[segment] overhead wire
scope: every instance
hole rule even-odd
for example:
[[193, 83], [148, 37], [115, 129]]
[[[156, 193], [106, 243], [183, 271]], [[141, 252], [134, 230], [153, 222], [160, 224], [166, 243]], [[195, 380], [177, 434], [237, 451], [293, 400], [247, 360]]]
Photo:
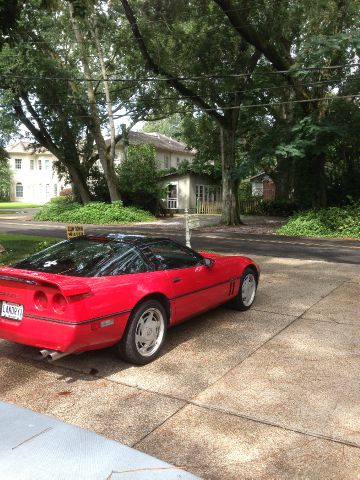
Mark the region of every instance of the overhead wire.
[[[128, 83], [129, 82], [144, 82], [142, 83], [153, 82], [186, 81], [210, 79], [214, 80], [218, 79], [235, 78], [247, 78], [253, 76], [268, 76], [290, 74], [300, 72], [315, 72], [347, 68], [351, 68], [360, 66], [360, 63], [351, 63], [349, 64], [326, 66], [297, 67], [284, 70], [264, 71], [256, 71], [252, 73], [228, 74], [221, 75], [217, 74], [196, 75], [165, 77], [144, 77], [134, 78], [118, 77], [114, 78], [115, 73], [109, 74], [107, 79], [99, 77], [95, 78], [75, 77], [40, 76], [11, 75], [11, 78], [18, 79], [37, 80], [56, 81], [54, 80], [64, 81], [87, 82], [98, 82], [107, 81]], [[0, 78], [7, 78], [9, 75], [0, 74]]]
[[[280, 106], [283, 105], [304, 103], [324, 101], [329, 101], [341, 99], [351, 99], [360, 98], [360, 94], [349, 94], [347, 95], [337, 95], [322, 97], [311, 99], [293, 100], [277, 102], [248, 104], [243, 104], [235, 106], [220, 107], [206, 108], [200, 108], [195, 106], [195, 109], [202, 111], [215, 111], [219, 112], [237, 109], [242, 109], [251, 108]], [[11, 104], [0, 104], [0, 108], [7, 108], [15, 105]], [[78, 118], [87, 117], [91, 117], [91, 115], [77, 115]], [[177, 111], [172, 111], [171, 114], [176, 113], [184, 113], [184, 111], [181, 110]], [[167, 114], [167, 112], [161, 112], [156, 111], [157, 114]], [[22, 104], [17, 106], [23, 106]], [[122, 118], [124, 115], [121, 115]]]
[[[292, 89], [293, 87], [289, 85], [280, 85], [278, 86], [249, 88], [245, 90], [238, 90], [222, 91], [221, 94], [226, 95], [241, 93], [260, 92], [287, 89]], [[46, 103], [36, 100], [32, 104], [33, 107], [40, 106], [81, 106], [85, 103], [76, 100], [67, 102]], [[331, 80], [314, 82], [300, 83], [300, 86], [310, 87], [314, 86], [327, 85], [335, 83], [337, 84], [341, 83], [342, 79], [335, 79]], [[157, 96], [157, 99], [162, 100], [171, 100], [184, 101], [189, 99], [198, 98], [194, 95], [186, 96], [182, 96], [180, 94], [177, 96]], [[214, 96], [210, 93], [200, 93], [202, 98], [211, 98]], [[58, 94], [59, 96], [70, 97], [66, 92]], [[117, 103], [114, 101], [110, 102], [102, 101], [104, 105]], [[99, 92], [96, 96], [104, 96], [105, 92]], [[9, 102], [8, 106], [18, 105], [16, 104], [10, 104]], [[109, 93], [116, 93], [116, 91], [114, 90]], [[0, 107], [6, 107], [3, 103]], [[130, 96], [136, 95], [134, 94]]]

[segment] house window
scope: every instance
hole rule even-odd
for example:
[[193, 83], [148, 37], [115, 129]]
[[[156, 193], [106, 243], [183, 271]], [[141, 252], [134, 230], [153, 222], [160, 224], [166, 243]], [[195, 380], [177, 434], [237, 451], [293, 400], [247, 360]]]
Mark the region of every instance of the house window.
[[42, 170], [42, 161], [40, 158], [38, 161], [38, 169], [41, 170]]
[[21, 169], [22, 167], [22, 159], [15, 159], [15, 169]]
[[46, 197], [48, 197], [50, 194], [50, 184], [46, 184], [45, 193], [46, 193]]
[[50, 161], [49, 160], [45, 160], [45, 170], [49, 170], [50, 166]]
[[17, 183], [16, 186], [16, 197], [21, 198], [23, 197], [23, 187], [22, 183]]
[[167, 155], [164, 156], [165, 161], [164, 163], [165, 169], [169, 169], [171, 165], [170, 162], [170, 157]]
[[221, 187], [219, 186], [205, 185], [198, 185], [198, 183], [195, 187], [196, 200], [196, 204], [204, 202], [207, 203], [213, 203], [220, 202], [221, 200]]
[[178, 156], [176, 162], [177, 162], [177, 166], [181, 165], [180, 164], [180, 159]]
[[34, 160], [32, 159], [30, 159], [30, 170], [34, 170]]
[[54, 193], [54, 196], [57, 196], [57, 184], [54, 184], [54, 191], [53, 189]]

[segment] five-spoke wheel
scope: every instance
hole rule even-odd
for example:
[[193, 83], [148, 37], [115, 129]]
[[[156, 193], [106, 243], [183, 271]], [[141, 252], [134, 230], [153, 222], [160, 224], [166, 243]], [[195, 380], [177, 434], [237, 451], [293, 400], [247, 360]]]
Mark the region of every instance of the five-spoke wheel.
[[167, 327], [167, 315], [162, 303], [154, 299], [149, 299], [139, 304], [133, 311], [130, 318], [125, 332], [121, 340], [115, 347], [118, 354], [123, 360], [133, 363], [140, 364], [145, 364], [151, 362], [158, 354], [165, 339]]
[[252, 305], [255, 299], [256, 292], [257, 288], [257, 276], [252, 268], [247, 268], [243, 273], [240, 282], [240, 287], [237, 296], [230, 301], [230, 306], [238, 310], [244, 311], [249, 309]]

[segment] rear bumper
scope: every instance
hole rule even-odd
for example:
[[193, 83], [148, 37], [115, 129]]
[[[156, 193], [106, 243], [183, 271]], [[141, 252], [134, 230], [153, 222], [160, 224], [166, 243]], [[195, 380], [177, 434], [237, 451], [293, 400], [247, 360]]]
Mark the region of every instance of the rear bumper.
[[107, 347], [116, 343], [121, 337], [125, 329], [129, 313], [123, 313], [123, 314], [107, 318], [106, 322], [100, 319], [85, 323], [71, 323], [71, 324], [29, 317], [25, 315], [21, 321], [16, 321], [10, 320], [0, 317], [0, 338], [14, 342], [40, 348], [56, 350], [61, 352], [76, 353], [84, 351]]

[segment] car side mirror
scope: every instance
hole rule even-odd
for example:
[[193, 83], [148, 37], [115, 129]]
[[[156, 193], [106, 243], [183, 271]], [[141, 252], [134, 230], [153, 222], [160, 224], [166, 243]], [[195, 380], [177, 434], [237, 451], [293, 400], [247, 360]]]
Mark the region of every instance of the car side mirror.
[[209, 268], [213, 267], [213, 266], [215, 262], [213, 259], [206, 257], [204, 257], [203, 262], [204, 265]]

